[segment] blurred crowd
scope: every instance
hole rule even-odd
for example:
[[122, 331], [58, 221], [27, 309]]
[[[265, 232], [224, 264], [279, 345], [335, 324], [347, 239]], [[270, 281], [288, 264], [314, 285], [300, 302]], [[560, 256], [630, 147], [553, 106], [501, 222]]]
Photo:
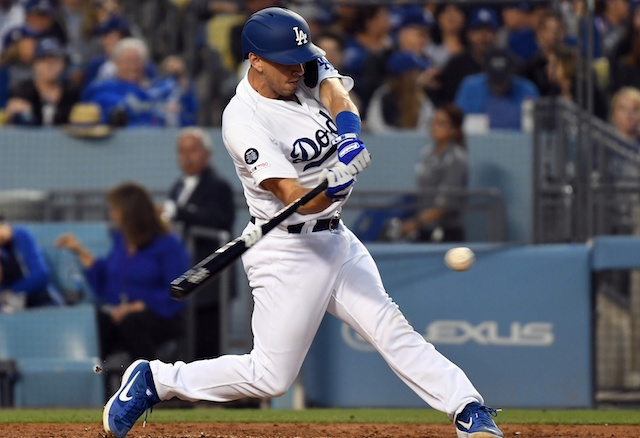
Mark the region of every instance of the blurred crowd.
[[[596, 0], [593, 20], [587, 20], [585, 0], [499, 2], [275, 0], [174, 0], [125, 2], [116, 0], [0, 0], [0, 103], [2, 123], [24, 125], [85, 125], [91, 121], [107, 126], [219, 126], [221, 113], [246, 69], [240, 45], [240, 31], [249, 14], [266, 7], [281, 4], [299, 13], [309, 22], [314, 42], [325, 50], [329, 61], [357, 82], [351, 94], [361, 110], [366, 129], [375, 132], [397, 129], [426, 130], [436, 108], [454, 102], [465, 112], [467, 122], [491, 129], [523, 129], [523, 105], [540, 96], [562, 96], [575, 102], [583, 93], [593, 93], [592, 112], [599, 118], [608, 119], [611, 99], [622, 88], [640, 88], [640, 0]], [[593, 33], [592, 62], [588, 67], [584, 62], [589, 34]], [[74, 113], [73, 108], [78, 102], [84, 104]]]

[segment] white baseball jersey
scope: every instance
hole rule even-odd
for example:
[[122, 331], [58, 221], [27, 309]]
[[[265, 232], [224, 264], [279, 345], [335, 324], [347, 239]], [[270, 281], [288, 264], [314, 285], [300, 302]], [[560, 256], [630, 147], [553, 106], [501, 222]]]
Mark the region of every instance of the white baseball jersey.
[[[252, 88], [246, 74], [237, 87], [236, 94], [223, 112], [222, 129], [223, 142], [234, 162], [237, 173], [242, 183], [250, 214], [255, 217], [265, 221], [273, 218], [284, 205], [275, 195], [259, 186], [261, 182], [270, 178], [297, 178], [303, 187], [311, 188], [317, 185], [320, 173], [326, 167], [331, 167], [338, 162], [336, 148], [331, 146], [331, 141], [337, 136], [337, 128], [329, 112], [320, 102], [318, 85], [311, 91], [300, 79], [296, 96], [299, 102], [265, 98]], [[316, 214], [302, 216], [296, 213], [280, 226], [330, 217], [341, 208], [344, 201], [332, 203], [326, 210]], [[353, 79], [341, 75], [329, 62], [321, 58], [319, 72], [319, 82], [330, 77], [340, 77], [347, 91], [353, 87]]]
[[[158, 396], [162, 400], [178, 397], [184, 400], [228, 401], [244, 397], [276, 397], [285, 393], [296, 377], [326, 311], [341, 320], [375, 347], [402, 381], [433, 407], [447, 413], [452, 419], [469, 402], [484, 401], [461, 369], [447, 359], [413, 329], [386, 292], [374, 261], [366, 248], [348, 228], [341, 223], [334, 229], [294, 233], [281, 226], [266, 234], [241, 257], [253, 296], [252, 328], [254, 345], [251, 352], [243, 355], [228, 355], [209, 360], [170, 364], [154, 360], [150, 364]], [[319, 103], [317, 95], [300, 83], [296, 95], [300, 103], [264, 98], [251, 88], [245, 76], [223, 115], [223, 140], [234, 161], [252, 215], [262, 220], [269, 220], [283, 207], [281, 201], [258, 185], [267, 178], [298, 178], [304, 187], [315, 186], [322, 168], [337, 164], [337, 155], [330, 144], [337, 130], [326, 109]], [[326, 210], [314, 215], [294, 215], [287, 223], [313, 223], [315, 219], [328, 217], [341, 208], [342, 202], [334, 202]], [[340, 76], [331, 66], [319, 77]], [[246, 231], [254, 231], [259, 224], [248, 223]]]

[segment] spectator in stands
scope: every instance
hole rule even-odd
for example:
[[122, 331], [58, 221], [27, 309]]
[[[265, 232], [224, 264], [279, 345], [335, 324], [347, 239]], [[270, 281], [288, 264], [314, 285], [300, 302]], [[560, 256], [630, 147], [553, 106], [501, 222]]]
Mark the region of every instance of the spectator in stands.
[[534, 84], [528, 80], [516, 75], [516, 62], [510, 52], [504, 49], [493, 49], [486, 55], [485, 72], [469, 76], [463, 81], [456, 97], [456, 104], [462, 109], [465, 114], [487, 114], [489, 121], [490, 129], [500, 129], [519, 130], [521, 126], [521, 107], [525, 100], [538, 98], [539, 94]]
[[640, 138], [640, 90], [632, 87], [623, 87], [615, 93], [611, 101], [611, 108], [610, 123], [614, 126], [621, 136], [627, 139], [635, 145], [639, 144]]
[[24, 4], [25, 14], [25, 23], [18, 26], [8, 31], [4, 38], [3, 45], [4, 49], [0, 58], [0, 63], [11, 65], [9, 87], [30, 77], [31, 73], [31, 67], [38, 39], [56, 39], [63, 48], [67, 43], [67, 37], [63, 28], [55, 19], [56, 8], [50, 0], [26, 0]]
[[640, 6], [640, 2], [633, 2], [631, 18], [628, 23], [626, 32], [614, 49], [609, 61], [610, 80], [609, 85], [611, 94], [613, 94], [621, 88], [630, 86], [636, 88], [640, 87]]
[[[164, 203], [163, 217], [177, 226], [185, 241], [191, 239], [190, 232], [193, 227], [203, 227], [231, 232], [235, 217], [235, 209], [231, 185], [212, 168], [211, 159], [213, 152], [213, 144], [209, 135], [201, 128], [186, 128], [180, 131], [177, 140], [177, 159], [182, 175], [169, 190], [169, 199]], [[219, 343], [220, 335], [218, 315], [220, 311], [219, 283], [212, 283], [210, 292], [196, 297], [196, 333], [206, 333], [206, 336], [196, 336], [196, 357], [216, 357], [221, 353]], [[205, 258], [226, 242], [220, 241], [216, 238], [193, 237], [192, 260], [194, 264]]]
[[502, 7], [502, 15], [504, 25], [498, 34], [498, 41], [497, 45], [508, 49], [521, 61], [528, 61], [538, 50], [534, 29], [532, 25], [531, 4], [527, 2], [521, 1], [508, 3]]
[[564, 98], [577, 104], [581, 86], [583, 101], [583, 108], [586, 109], [588, 104], [587, 93], [591, 93], [593, 97], [593, 114], [602, 120], [606, 120], [608, 112], [608, 105], [603, 94], [597, 86], [595, 81], [592, 81], [592, 88], [588, 90], [587, 74], [593, 74], [591, 69], [587, 70], [586, 74], [582, 75], [582, 80], [580, 84], [578, 82], [578, 69], [577, 54], [575, 50], [563, 46], [559, 47], [550, 55], [547, 72], [550, 82], [554, 90], [551, 95], [564, 97]]
[[574, 48], [580, 39], [582, 42], [582, 52], [586, 57], [588, 46], [589, 32], [593, 32], [593, 47], [591, 55], [594, 59], [598, 59], [603, 56], [602, 49], [602, 35], [598, 32], [595, 19], [587, 20], [587, 0], [566, 0], [561, 2], [555, 10], [561, 14], [567, 29], [567, 44]]
[[10, 90], [6, 110], [8, 123], [19, 125], [45, 126], [60, 125], [68, 123], [71, 108], [79, 99], [79, 93], [63, 79], [65, 64], [64, 50], [55, 39], [43, 39], [38, 41], [34, 56], [33, 67], [33, 78], [20, 83]]
[[635, 16], [638, 12], [638, 6], [640, 6], [640, 0], [631, 0], [629, 7], [629, 17], [625, 21], [625, 30], [613, 49], [609, 57], [612, 62], [629, 52], [631, 48], [634, 30], [640, 27], [639, 18]]
[[[206, 1], [206, 11], [200, 14], [208, 19], [204, 31], [206, 34], [206, 43], [213, 50], [218, 53], [222, 66], [230, 72], [235, 72], [243, 60], [241, 49], [234, 46], [234, 35], [240, 36], [239, 32], [247, 18], [248, 11], [244, 11], [237, 2], [225, 0], [216, 0], [212, 1]], [[193, 6], [204, 10], [204, 5], [199, 5], [197, 3]]]
[[440, 89], [430, 93], [433, 102], [438, 106], [443, 103], [449, 103], [454, 101], [458, 89], [465, 77], [482, 72], [487, 52], [495, 45], [497, 31], [499, 24], [497, 16], [494, 10], [489, 8], [481, 8], [472, 12], [468, 25], [467, 38], [469, 45], [466, 51], [450, 59], [443, 69], [439, 77]]
[[521, 66], [519, 74], [535, 84], [541, 96], [548, 96], [554, 94], [554, 86], [549, 82], [548, 67], [549, 57], [559, 48], [563, 47], [566, 35], [562, 16], [556, 12], [548, 11], [540, 18], [538, 26], [536, 30], [536, 36], [538, 51], [532, 58]]
[[[190, 227], [195, 226], [214, 228], [231, 232], [234, 220], [235, 211], [231, 186], [227, 181], [215, 172], [211, 165], [211, 159], [213, 152], [213, 144], [211, 138], [203, 129], [193, 127], [181, 130], [177, 139], [177, 161], [182, 173], [181, 178], [174, 183], [169, 193], [169, 198], [165, 203], [163, 209], [163, 218], [178, 224], [184, 233], [188, 233]], [[205, 246], [195, 255], [199, 260], [218, 248], [211, 245]]]
[[325, 57], [338, 71], [342, 71], [344, 46], [345, 44], [344, 40], [339, 34], [329, 31], [320, 33], [318, 36], [314, 36], [314, 41], [317, 46], [323, 49], [326, 53]]
[[[243, 75], [245, 70], [243, 66], [247, 68], [241, 46], [241, 33], [245, 22], [249, 16], [260, 10], [274, 5], [274, 0], [247, 0], [240, 2], [240, 8], [236, 2], [228, 0], [214, 0], [209, 2], [209, 6], [211, 13], [211, 18], [207, 24], [206, 37], [208, 45], [219, 55], [220, 66], [215, 66], [225, 71], [238, 72], [238, 81]], [[230, 90], [223, 90], [225, 94]], [[235, 92], [235, 86], [232, 91]]]
[[23, 4], [12, 0], [0, 0], [0, 56], [4, 48], [3, 44], [5, 37], [8, 31], [17, 27], [24, 23], [25, 16]]
[[65, 301], [50, 281], [51, 274], [43, 252], [37, 243], [32, 233], [25, 227], [8, 224], [3, 217], [0, 213], [0, 311], [14, 311], [32, 307], [47, 305], [63, 305]]
[[415, 15], [405, 16], [396, 33], [396, 48], [389, 56], [386, 64], [388, 73], [384, 84], [373, 93], [367, 112], [367, 127], [373, 132], [380, 132], [392, 129], [424, 129], [433, 112], [433, 107], [423, 89], [432, 83], [437, 73], [437, 69], [433, 68], [424, 54], [424, 49], [428, 40], [428, 34], [430, 23], [424, 19], [422, 13]]
[[328, 24], [329, 31], [334, 32], [340, 35], [345, 39], [349, 36], [354, 34], [357, 27], [358, 16], [361, 5], [359, 5], [355, 2], [332, 2], [332, 18], [331, 23]]
[[432, 147], [424, 149], [416, 166], [417, 186], [417, 211], [413, 216], [402, 221], [400, 227], [400, 235], [408, 240], [422, 242], [460, 242], [465, 240], [462, 212], [468, 180], [468, 163], [465, 140], [463, 130], [464, 113], [452, 103], [436, 109], [431, 124]]
[[169, 292], [169, 283], [189, 268], [189, 257], [185, 248], [176, 235], [168, 231], [166, 223], [161, 219], [147, 190], [137, 183], [124, 183], [112, 189], [107, 196], [110, 216], [114, 229], [112, 233], [112, 247], [105, 257], [96, 257], [71, 233], [60, 236], [55, 244], [60, 248], [65, 248], [76, 254], [85, 270], [86, 278], [100, 301], [98, 318], [102, 359], [115, 352], [126, 351], [132, 359], [156, 357], [158, 346], [179, 336], [181, 331], [181, 314], [184, 304], [171, 299]]
[[427, 44], [425, 51], [428, 58], [433, 62], [435, 67], [442, 69], [451, 58], [460, 54], [465, 50], [466, 42], [464, 34], [465, 24], [465, 14], [462, 8], [456, 3], [438, 4], [435, 14], [435, 18], [437, 25], [432, 28], [433, 34], [433, 38], [432, 42]]
[[135, 38], [125, 38], [116, 44], [111, 57], [116, 67], [116, 77], [91, 83], [83, 90], [81, 100], [85, 102], [93, 102], [100, 105], [104, 122], [116, 126], [162, 126], [165, 122], [155, 111], [155, 103], [148, 91], [149, 83], [145, 74], [145, 66], [149, 58], [147, 46], [143, 41]]
[[198, 109], [198, 103], [193, 84], [187, 74], [184, 61], [179, 56], [169, 56], [163, 60], [161, 68], [161, 77], [153, 81], [148, 91], [154, 101], [156, 102], [155, 109], [158, 119], [164, 120], [164, 126], [173, 127], [177, 127], [192, 126], [196, 124], [196, 120]]
[[532, 28], [536, 30], [539, 25], [540, 19], [546, 14], [551, 11], [556, 10], [556, 4], [552, 7], [552, 0], [539, 0], [534, 2], [527, 2], [530, 3], [531, 12], [530, 15]]
[[[619, 135], [629, 143], [628, 152], [635, 154], [640, 143], [640, 90], [630, 87], [623, 87], [615, 93], [611, 101], [611, 111], [609, 121]], [[638, 201], [637, 194], [633, 193], [630, 197], [627, 193], [614, 195], [612, 199], [608, 199], [610, 207], [608, 209], [612, 217], [611, 222], [614, 227], [613, 234], [640, 234], [640, 216], [637, 211]], [[607, 173], [611, 176], [612, 182], [627, 182], [636, 185], [640, 179], [640, 175], [637, 164], [632, 160], [608, 150], [606, 154], [607, 162]]]
[[94, 19], [94, 15], [95, 6], [94, 2], [79, 0], [59, 0], [59, 14], [61, 21], [65, 28], [68, 39], [68, 53], [72, 66], [79, 69], [87, 62], [89, 58], [97, 52], [98, 48], [94, 36], [95, 27], [98, 22]]
[[595, 29], [598, 35], [598, 38], [601, 45], [601, 54], [606, 57], [610, 57], [614, 51], [617, 44], [625, 33], [626, 27], [626, 23], [629, 17], [630, 7], [630, 0], [601, 0], [596, 2], [596, 16], [594, 20]]
[[357, 9], [354, 34], [347, 36], [345, 47], [342, 73], [351, 77], [355, 80], [354, 92], [358, 97], [361, 106], [365, 111], [361, 111], [363, 118], [366, 118], [366, 109], [372, 94], [384, 81], [386, 59], [392, 46], [390, 34], [392, 24], [390, 20], [389, 7], [381, 5], [362, 6]]
[[[130, 24], [123, 16], [117, 15], [110, 15], [104, 21], [96, 26], [95, 33], [99, 38], [99, 42], [102, 53], [91, 58], [88, 63], [84, 73], [83, 83], [85, 87], [96, 80], [111, 79], [116, 76], [116, 67], [114, 62], [111, 58], [114, 49], [119, 42], [124, 39], [132, 36]], [[151, 80], [156, 77], [156, 70], [154, 64], [151, 60], [147, 60], [145, 67], [145, 75], [147, 79]]]

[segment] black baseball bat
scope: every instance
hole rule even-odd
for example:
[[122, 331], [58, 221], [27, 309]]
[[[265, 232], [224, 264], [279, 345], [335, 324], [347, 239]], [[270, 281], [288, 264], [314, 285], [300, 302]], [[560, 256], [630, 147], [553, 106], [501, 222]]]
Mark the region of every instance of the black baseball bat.
[[[254, 244], [247, 245], [246, 235], [242, 235], [232, 240], [198, 263], [179, 277], [172, 281], [170, 285], [170, 292], [172, 297], [177, 300], [182, 300], [202, 289], [227, 267], [231, 264]], [[277, 226], [294, 213], [302, 206], [321, 193], [327, 188], [329, 182], [325, 180], [300, 198], [286, 206], [270, 220], [261, 226], [261, 234], [260, 238]]]

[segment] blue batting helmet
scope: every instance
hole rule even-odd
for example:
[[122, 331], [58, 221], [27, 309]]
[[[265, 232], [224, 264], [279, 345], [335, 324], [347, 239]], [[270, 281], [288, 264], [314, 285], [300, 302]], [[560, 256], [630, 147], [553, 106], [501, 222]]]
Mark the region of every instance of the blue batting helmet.
[[325, 52], [311, 42], [309, 27], [306, 21], [298, 14], [285, 8], [271, 7], [255, 12], [246, 22], [242, 31], [242, 50], [245, 58], [252, 53], [277, 63], [287, 65], [301, 64], [323, 56]]

